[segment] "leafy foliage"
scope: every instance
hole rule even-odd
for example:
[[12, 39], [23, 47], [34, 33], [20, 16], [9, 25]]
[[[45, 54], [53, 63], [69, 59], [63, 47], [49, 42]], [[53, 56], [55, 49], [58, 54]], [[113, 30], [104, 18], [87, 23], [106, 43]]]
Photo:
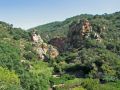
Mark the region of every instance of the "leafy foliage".
[[11, 70], [13, 70], [17, 68], [18, 68], [20, 57], [20, 50], [16, 47], [18, 46], [15, 46], [11, 43], [10, 42], [0, 41], [0, 66], [2, 66]]
[[46, 63], [42, 62], [34, 62], [29, 70], [30, 71], [25, 71], [23, 75], [21, 75], [21, 81], [22, 79], [21, 83], [24, 89], [27, 90], [47, 90], [50, 84], [49, 80], [51, 76], [52, 72], [52, 68], [49, 68]]
[[16, 90], [20, 90], [20, 78], [19, 80], [18, 75], [16, 75], [13, 71], [11, 72], [8, 70], [1, 67], [0, 68], [0, 90], [11, 90], [15, 89]]

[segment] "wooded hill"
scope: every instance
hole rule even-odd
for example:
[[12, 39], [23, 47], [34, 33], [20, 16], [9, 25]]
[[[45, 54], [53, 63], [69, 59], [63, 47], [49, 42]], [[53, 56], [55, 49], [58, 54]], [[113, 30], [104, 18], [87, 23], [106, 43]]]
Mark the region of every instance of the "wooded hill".
[[[83, 14], [69, 18], [64, 21], [60, 22], [55, 22], [43, 25], [38, 26], [34, 28], [30, 29], [27, 31], [23, 30], [20, 28], [14, 28], [12, 24], [9, 24], [1, 21], [0, 24], [0, 90], [46, 90], [50, 89], [57, 90], [70, 90], [68, 89], [75, 90], [120, 90], [120, 11], [112, 14], [94, 15]], [[35, 29], [36, 33], [41, 35], [41, 36], [47, 44], [48, 42], [56, 46], [56, 48], [60, 51], [58, 57], [54, 59], [49, 58], [45, 60], [41, 60], [38, 55], [34, 48], [36, 48], [36, 43], [33, 42], [31, 38], [32, 32], [33, 29]], [[57, 46], [62, 44], [62, 47]], [[50, 55], [46, 55], [47, 58]], [[52, 43], [50, 42], [52, 38]]]

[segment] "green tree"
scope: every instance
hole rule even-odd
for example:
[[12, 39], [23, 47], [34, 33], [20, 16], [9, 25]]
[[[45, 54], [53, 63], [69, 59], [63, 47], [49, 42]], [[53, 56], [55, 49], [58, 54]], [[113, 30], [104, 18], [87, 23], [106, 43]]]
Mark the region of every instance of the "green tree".
[[45, 63], [40, 61], [36, 62], [33, 62], [31, 68], [27, 71], [24, 72], [22, 76], [21, 74], [21, 83], [22, 87], [26, 90], [48, 90], [48, 89], [50, 85], [49, 79], [50, 79], [52, 72], [52, 68], [48, 67], [49, 66]]

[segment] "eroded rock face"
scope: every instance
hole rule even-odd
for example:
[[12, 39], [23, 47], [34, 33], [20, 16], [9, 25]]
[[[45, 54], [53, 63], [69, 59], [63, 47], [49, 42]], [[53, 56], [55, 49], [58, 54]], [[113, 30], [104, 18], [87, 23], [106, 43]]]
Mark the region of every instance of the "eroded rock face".
[[[68, 41], [70, 44], [71, 45], [74, 47], [75, 45], [79, 43], [79, 44], [83, 44], [81, 43], [86, 39], [91, 38], [91, 33], [94, 33], [94, 39], [95, 39], [100, 42], [101, 42], [102, 39], [101, 38], [99, 34], [101, 33], [97, 34], [99, 33], [96, 32], [92, 30], [92, 27], [89, 21], [87, 20], [81, 20], [78, 22], [73, 22], [69, 27], [68, 37]], [[106, 27], [102, 28], [105, 29], [105, 28]]]
[[85, 39], [83, 38], [88, 38], [89, 37], [89, 33], [92, 31], [92, 27], [89, 22], [88, 20], [82, 20], [78, 23], [74, 22], [69, 26], [69, 30], [68, 34], [69, 42], [72, 43], [78, 43], [75, 41], [79, 41]]
[[36, 34], [34, 30], [31, 37], [33, 42], [36, 43], [43, 43], [43, 38], [42, 40], [41, 36]]
[[[39, 58], [43, 60], [47, 58], [46, 57], [49, 59], [49, 58], [53, 59], [57, 57], [59, 54], [58, 50], [54, 47], [51, 45], [49, 45], [45, 43], [44, 43], [40, 45], [36, 48], [36, 50], [38, 54]], [[47, 57], [47, 56], [48, 56], [49, 57]]]
[[[35, 32], [35, 30], [32, 34], [32, 39], [33, 43], [35, 46], [34, 50], [37, 52], [39, 58], [43, 60], [47, 58], [52, 58], [52, 59], [56, 58], [59, 54], [58, 50], [54, 47], [53, 46], [48, 44], [44, 42], [40, 36], [41, 35], [37, 35]], [[48, 56], [50, 57], [47, 57]]]
[[89, 22], [90, 21], [86, 20], [83, 22], [81, 33], [80, 31], [81, 38], [83, 38], [87, 36], [88, 37], [90, 32], [92, 32], [92, 27]]
[[41, 44], [36, 48], [37, 53], [39, 58], [43, 60], [45, 59], [45, 56], [48, 50], [47, 44], [45, 43]]

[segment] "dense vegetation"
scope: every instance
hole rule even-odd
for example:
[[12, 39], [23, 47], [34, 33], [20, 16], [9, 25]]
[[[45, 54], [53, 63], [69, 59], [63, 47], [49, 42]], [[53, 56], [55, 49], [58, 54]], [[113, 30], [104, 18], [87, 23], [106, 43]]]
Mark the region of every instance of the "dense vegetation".
[[[75, 23], [83, 19], [88, 19], [90, 22], [92, 26], [94, 31], [99, 33], [102, 38], [102, 42], [98, 42], [94, 39], [92, 37], [92, 32], [90, 38], [86, 39], [82, 43], [76, 43], [76, 47], [69, 49], [64, 50], [66, 51], [61, 52], [59, 56], [55, 59], [50, 59], [46, 61], [43, 61], [38, 58], [38, 56], [33, 48], [33, 45], [31, 39], [31, 32], [30, 32], [32, 29], [29, 31], [22, 30], [21, 28], [14, 28], [13, 25], [8, 24], [4, 22], [0, 22], [0, 90], [46, 90], [50, 89], [57, 90], [70, 90], [68, 89], [75, 90], [119, 90], [120, 88], [120, 12], [117, 12], [112, 14], [94, 15], [89, 15], [85, 14], [76, 16], [71, 18], [69, 18], [62, 22], [55, 22], [44, 25], [39, 26], [35, 28], [40, 35], [41, 35], [43, 39], [48, 41], [52, 38], [57, 37], [63, 37], [67, 38], [69, 27], [72, 23]], [[105, 31], [101, 32], [100, 33], [100, 29], [104, 26], [105, 26]], [[47, 34], [48, 36], [49, 34], [49, 39], [48, 38]]]

